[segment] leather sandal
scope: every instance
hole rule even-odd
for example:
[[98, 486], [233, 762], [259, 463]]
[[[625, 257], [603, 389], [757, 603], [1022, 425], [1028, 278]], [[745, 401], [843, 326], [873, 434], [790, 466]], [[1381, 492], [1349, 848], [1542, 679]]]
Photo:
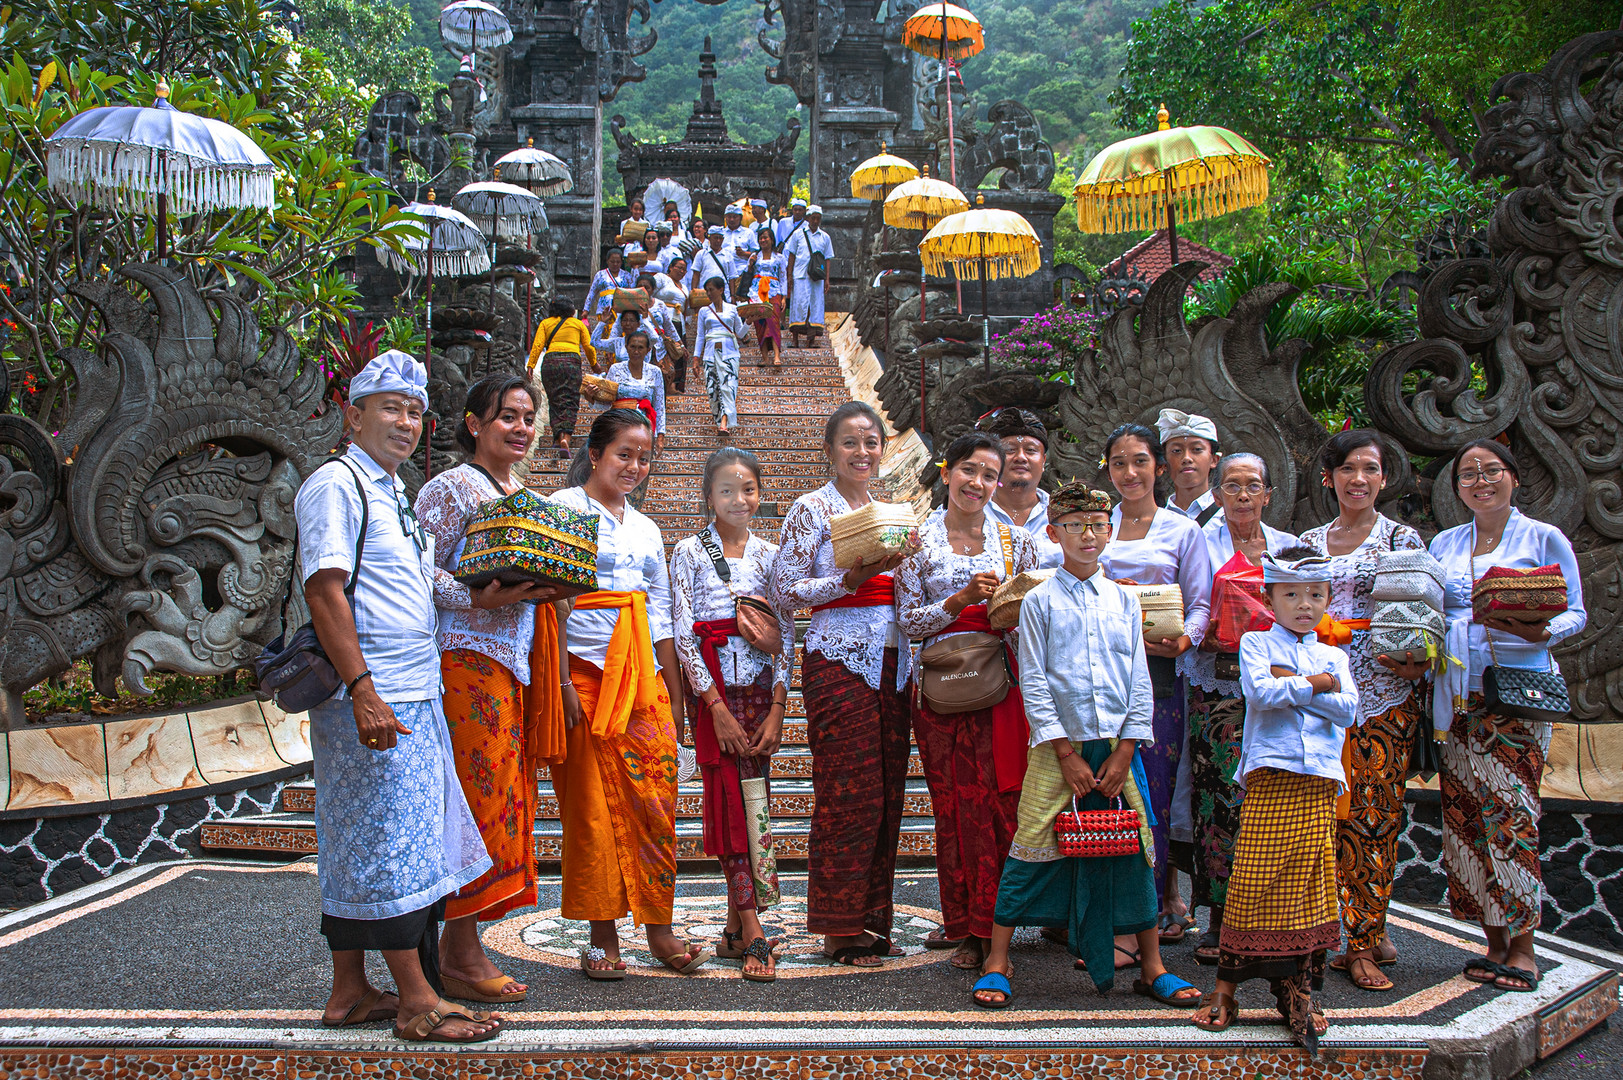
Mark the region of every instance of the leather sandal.
[[[1381, 973], [1379, 967], [1373, 959], [1366, 957], [1357, 957], [1350, 960], [1342, 970], [1353, 985], [1359, 989], [1372, 992], [1382, 992], [1392, 990], [1395, 984]], [[1371, 981], [1368, 977], [1360, 978], [1356, 966], [1360, 960], [1369, 966], [1365, 970], [1373, 970], [1378, 981]]]
[[775, 982], [777, 977], [773, 964], [773, 954], [770, 946], [764, 938], [758, 936], [744, 949], [744, 957], [757, 959], [762, 964], [767, 966], [767, 970], [760, 972], [751, 972], [746, 966], [742, 971], [743, 980], [761, 983]]
[[370, 987], [367, 991], [355, 1002], [340, 1020], [335, 1022], [322, 1018], [322, 1026], [331, 1029], [353, 1027], [369, 1023], [395, 1019], [398, 1015], [398, 1006], [379, 1006], [384, 997], [393, 995], [389, 992]]
[[[503, 1028], [500, 1021], [492, 1021], [490, 1013], [470, 1010], [450, 1004], [442, 999], [437, 1008], [410, 1018], [403, 1027], [397, 1023], [393, 1033], [403, 1041], [424, 1042], [473, 1043], [488, 1041], [495, 1038]], [[492, 1027], [485, 1033], [459, 1037], [436, 1036], [435, 1032], [450, 1019], [464, 1019], [477, 1024], [492, 1023]]]
[[502, 1004], [526, 1001], [527, 990], [511, 993], [503, 993], [503, 988], [517, 984], [516, 980], [504, 974], [499, 974], [491, 978], [472, 983], [450, 976], [441, 974], [445, 995], [450, 998], [489, 1004]]
[[1220, 925], [1211, 925], [1202, 935], [1194, 950], [1193, 955], [1197, 964], [1204, 966], [1218, 966], [1221, 962], [1221, 946]]
[[[1226, 993], [1215, 992], [1202, 996], [1199, 1003], [1199, 1010], [1194, 1014], [1193, 1021], [1197, 1027], [1210, 1032], [1221, 1032], [1227, 1030], [1236, 1018], [1238, 1013], [1237, 1004], [1233, 996]], [[1219, 1023], [1219, 1014], [1222, 1018]]]
[[952, 939], [946, 936], [944, 928], [938, 928], [927, 935], [922, 943], [927, 950], [938, 950], [957, 949], [962, 943], [964, 939]]

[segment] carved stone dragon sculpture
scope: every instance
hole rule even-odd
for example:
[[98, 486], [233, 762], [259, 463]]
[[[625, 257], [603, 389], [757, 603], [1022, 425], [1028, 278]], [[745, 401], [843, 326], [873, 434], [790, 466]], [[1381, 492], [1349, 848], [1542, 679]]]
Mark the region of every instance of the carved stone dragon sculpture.
[[[1503, 176], [1506, 190], [1489, 223], [1487, 258], [1460, 258], [1439, 265], [1421, 287], [1418, 315], [1421, 339], [1390, 350], [1375, 361], [1365, 394], [1376, 422], [1417, 455], [1444, 457], [1468, 439], [1506, 435], [1521, 464], [1520, 509], [1562, 528], [1577, 548], [1589, 618], [1587, 629], [1557, 650], [1577, 718], [1623, 721], [1623, 571], [1618, 563], [1623, 550], [1623, 235], [1615, 209], [1623, 190], [1623, 32], [1609, 31], [1576, 38], [1558, 50], [1541, 73], [1513, 73], [1496, 82], [1473, 155], [1478, 174]], [[1433, 516], [1444, 527], [1468, 519], [1444, 476], [1434, 469], [1429, 491]], [[1417, 389], [1404, 388], [1411, 372], [1422, 376]]]
[[223, 292], [200, 294], [184, 275], [159, 265], [134, 264], [117, 273], [147, 291], [156, 316], [119, 282], [71, 286], [103, 319], [102, 350], [64, 349], [79, 386], [72, 414], [55, 439], [27, 417], [0, 414], [0, 682], [4, 688], [2, 724], [22, 723], [22, 691], [90, 655], [98, 691], [111, 694], [115, 674], [138, 693], [154, 669], [213, 676], [244, 667], [281, 629], [281, 604], [290, 578], [295, 529], [291, 506], [300, 482], [338, 442], [342, 416], [324, 406], [325, 380], [318, 364], [303, 364], [290, 338], [278, 328], [264, 349], [254, 314], [239, 298]]

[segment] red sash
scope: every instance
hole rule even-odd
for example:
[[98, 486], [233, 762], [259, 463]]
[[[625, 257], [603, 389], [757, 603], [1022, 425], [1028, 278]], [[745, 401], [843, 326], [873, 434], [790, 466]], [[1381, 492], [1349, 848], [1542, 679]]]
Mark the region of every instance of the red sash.
[[[1021, 790], [1027, 762], [1030, 730], [1024, 711], [1019, 685], [1018, 659], [1014, 649], [1006, 648], [1012, 683], [1004, 700], [992, 707], [993, 725], [992, 733], [994, 767], [1000, 793]], [[980, 632], [993, 634], [1005, 639], [1009, 631], [992, 628], [988, 620], [987, 605], [983, 603], [965, 608], [954, 622], [940, 633]]]
[[647, 418], [651, 426], [657, 428], [657, 419], [655, 410], [650, 400], [646, 398], [618, 398], [613, 404], [613, 408], [631, 408], [641, 411]]
[[813, 612], [837, 609], [878, 606], [890, 606], [894, 604], [894, 580], [891, 574], [879, 574], [867, 580], [853, 594], [813, 607]]
[[[747, 828], [736, 760], [720, 751], [713, 724], [713, 710], [704, 707], [703, 699], [699, 697], [700, 715], [694, 718], [692, 726], [697, 763], [703, 767], [707, 799], [717, 799], [722, 804], [714, 807], [711, 815], [715, 827], [725, 833], [733, 851], [747, 851]], [[717, 692], [725, 703], [725, 687], [719, 661], [719, 648], [739, 632], [736, 618], [710, 621], [696, 621], [693, 625], [700, 651]]]

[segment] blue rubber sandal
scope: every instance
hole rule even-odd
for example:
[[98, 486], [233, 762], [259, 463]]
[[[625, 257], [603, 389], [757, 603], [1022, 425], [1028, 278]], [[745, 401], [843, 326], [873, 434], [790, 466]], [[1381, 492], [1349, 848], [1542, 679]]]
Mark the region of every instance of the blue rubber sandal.
[[1135, 979], [1132, 992], [1139, 995], [1149, 997], [1165, 1005], [1176, 1008], [1198, 1008], [1201, 1002], [1200, 996], [1182, 999], [1172, 996], [1184, 989], [1197, 989], [1192, 984], [1169, 972], [1164, 972], [1150, 983]]
[[[979, 1007], [990, 1009], [1003, 1009], [1012, 1001], [1012, 986], [1007, 976], [1000, 972], [985, 973], [974, 985], [972, 992], [972, 1001]], [[987, 1002], [974, 995], [983, 991], [1000, 993], [1004, 995], [1001, 1002]]]

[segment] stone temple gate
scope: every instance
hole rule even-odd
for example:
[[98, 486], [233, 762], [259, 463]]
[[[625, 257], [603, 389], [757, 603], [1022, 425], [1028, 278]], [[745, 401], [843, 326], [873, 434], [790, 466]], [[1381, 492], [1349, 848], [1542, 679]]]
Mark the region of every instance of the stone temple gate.
[[[481, 101], [465, 100], [471, 88], [450, 87], [451, 111], [437, 100], [435, 110], [446, 124], [448, 138], [471, 139], [475, 174], [488, 175], [488, 163], [529, 141], [569, 162], [576, 182], [572, 193], [547, 200], [554, 247], [556, 287], [566, 296], [585, 291], [602, 233], [601, 185], [605, 108], [624, 84], [641, 80], [647, 72], [638, 62], [658, 41], [648, 0], [498, 0], [513, 25], [514, 41], [477, 62], [487, 96]], [[831, 309], [852, 303], [870, 204], [850, 198], [848, 178], [855, 165], [879, 151], [881, 143], [940, 174], [948, 156], [944, 104], [939, 99], [939, 68], [901, 45], [901, 26], [920, 5], [915, 0], [731, 0], [740, 18], [756, 18], [760, 43], [774, 61], [763, 73], [768, 82], [788, 86], [810, 111], [811, 198], [822, 205], [837, 255], [830, 268]], [[1054, 158], [1030, 112], [1014, 101], [993, 104], [990, 125], [965, 121], [976, 112], [973, 101], [955, 97], [958, 185], [970, 190], [994, 169], [1004, 169], [998, 190], [987, 193], [987, 204], [1023, 212], [1051, 247], [1052, 218], [1062, 201], [1048, 192]], [[1023, 285], [1014, 306], [1032, 310], [1027, 298], [1050, 294], [1046, 276]]]

